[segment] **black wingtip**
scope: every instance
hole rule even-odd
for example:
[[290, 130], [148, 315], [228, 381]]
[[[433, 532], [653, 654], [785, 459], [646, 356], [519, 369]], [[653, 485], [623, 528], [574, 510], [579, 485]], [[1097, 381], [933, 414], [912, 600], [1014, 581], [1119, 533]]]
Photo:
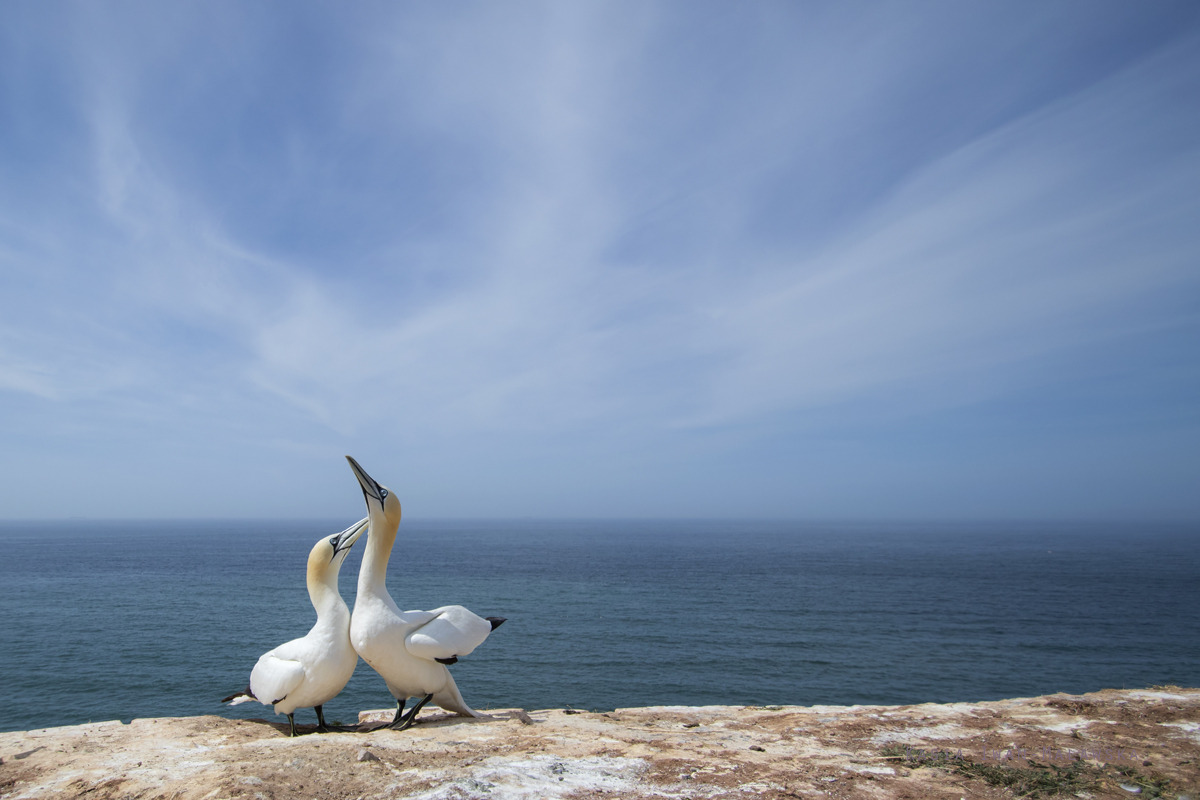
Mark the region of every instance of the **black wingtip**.
[[498, 617], [487, 617], [486, 620], [490, 622], [493, 631], [508, 620], [506, 618]]
[[434, 660], [438, 662], [446, 665], [450, 665], [458, 662], [457, 656], [453, 656], [448, 658], [435, 658]]

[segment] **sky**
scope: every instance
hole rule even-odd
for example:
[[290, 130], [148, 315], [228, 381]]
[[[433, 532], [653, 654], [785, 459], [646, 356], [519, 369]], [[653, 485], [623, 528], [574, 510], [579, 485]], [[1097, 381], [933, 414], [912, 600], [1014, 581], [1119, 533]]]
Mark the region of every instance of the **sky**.
[[362, 493], [342, 456], [351, 454], [417, 518], [625, 518], [1198, 520], [1200, 509], [1200, 6], [1189, 2], [678, 2], [383, 3], [229, 2], [6, 3], [0, 6], [0, 519], [139, 518], [359, 518]]

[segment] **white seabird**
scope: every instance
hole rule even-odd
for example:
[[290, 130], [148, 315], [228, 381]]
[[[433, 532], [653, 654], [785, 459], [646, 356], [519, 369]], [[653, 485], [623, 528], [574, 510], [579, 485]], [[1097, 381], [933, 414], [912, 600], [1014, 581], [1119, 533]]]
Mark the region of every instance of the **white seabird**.
[[[445, 710], [472, 717], [485, 717], [467, 706], [446, 666], [471, 653], [505, 618], [496, 617], [482, 618], [461, 606], [448, 606], [428, 611], [400, 611], [385, 587], [387, 566], [394, 544], [401, 516], [400, 503], [393, 494], [370, 477], [353, 458], [346, 456], [362, 488], [368, 510], [369, 528], [368, 539], [360, 570], [356, 599], [350, 627], [350, 638], [357, 653], [383, 678], [397, 702], [396, 716], [389, 727], [401, 731], [412, 725], [420, 709], [430, 701]], [[404, 708], [409, 697], [420, 699], [406, 714]]]
[[275, 714], [286, 713], [290, 726], [290, 736], [297, 736], [293, 713], [297, 708], [314, 707], [318, 720], [317, 731], [326, 732], [335, 728], [325, 724], [322, 706], [342, 691], [354, 672], [358, 658], [349, 638], [350, 612], [338, 590], [338, 578], [341, 566], [352, 546], [367, 529], [368, 519], [363, 519], [336, 535], [320, 539], [310, 551], [307, 568], [307, 589], [319, 619], [306, 636], [285, 643], [261, 656], [252, 671], [248, 688], [221, 701], [237, 704], [251, 700], [274, 706]]

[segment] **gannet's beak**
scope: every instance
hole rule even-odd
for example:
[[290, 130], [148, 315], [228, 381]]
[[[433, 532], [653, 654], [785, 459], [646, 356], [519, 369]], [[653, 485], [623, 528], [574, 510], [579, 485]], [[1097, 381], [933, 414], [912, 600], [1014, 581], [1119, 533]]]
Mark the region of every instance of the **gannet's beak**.
[[365, 501], [370, 511], [370, 499], [374, 498], [379, 503], [381, 510], [385, 499], [387, 495], [387, 490], [381, 486], [365, 472], [357, 462], [351, 457], [347, 455], [346, 457], [363, 490]]
[[330, 539], [334, 552], [331, 560], [339, 553], [349, 550], [354, 544], [367, 530], [369, 518], [364, 518]]

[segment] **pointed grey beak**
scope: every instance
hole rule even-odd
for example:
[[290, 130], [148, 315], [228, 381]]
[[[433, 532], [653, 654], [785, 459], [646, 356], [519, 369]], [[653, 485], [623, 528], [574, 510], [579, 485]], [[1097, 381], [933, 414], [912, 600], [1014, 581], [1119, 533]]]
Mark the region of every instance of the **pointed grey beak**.
[[330, 539], [330, 544], [333, 546], [334, 552], [333, 558], [339, 553], [349, 550], [362, 535], [367, 531], [369, 518], [364, 518]]
[[347, 455], [346, 457], [350, 465], [362, 488], [364, 495], [364, 499], [367, 504], [369, 512], [370, 506], [370, 499], [373, 498], [379, 502], [381, 509], [383, 505], [384, 499], [387, 495], [387, 490], [382, 487], [363, 470], [361, 466], [351, 457]]

